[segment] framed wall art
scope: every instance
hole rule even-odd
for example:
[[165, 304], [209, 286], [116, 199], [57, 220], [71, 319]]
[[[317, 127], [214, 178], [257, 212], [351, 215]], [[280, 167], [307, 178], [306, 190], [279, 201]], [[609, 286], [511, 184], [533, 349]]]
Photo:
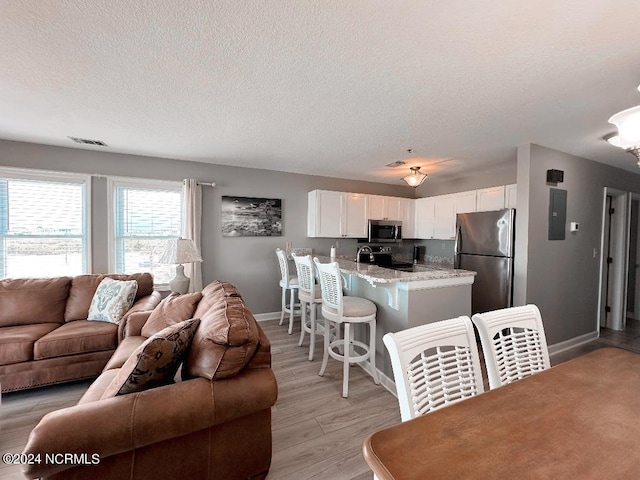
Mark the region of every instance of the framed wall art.
[[282, 200], [278, 199], [226, 196], [222, 196], [222, 214], [221, 218], [222, 236], [227, 237], [260, 236], [282, 236]]

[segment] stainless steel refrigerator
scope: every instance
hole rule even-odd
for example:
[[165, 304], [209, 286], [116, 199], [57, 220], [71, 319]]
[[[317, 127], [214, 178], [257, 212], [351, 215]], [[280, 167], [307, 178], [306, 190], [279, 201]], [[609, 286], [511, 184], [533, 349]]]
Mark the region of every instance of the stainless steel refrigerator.
[[515, 220], [515, 209], [505, 209], [504, 210], [458, 214], [456, 225], [455, 255], [456, 267], [477, 272], [472, 288], [472, 313], [484, 312], [512, 306], [513, 288], [513, 263]]

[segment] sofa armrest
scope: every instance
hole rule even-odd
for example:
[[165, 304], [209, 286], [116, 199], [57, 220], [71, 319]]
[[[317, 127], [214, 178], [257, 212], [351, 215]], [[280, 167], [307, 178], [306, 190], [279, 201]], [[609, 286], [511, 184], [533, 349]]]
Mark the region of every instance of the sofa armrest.
[[119, 342], [125, 338], [131, 336], [140, 336], [142, 328], [148, 319], [152, 312], [153, 311], [141, 311], [133, 313], [126, 318], [122, 320], [119, 326], [118, 333]]
[[[198, 378], [145, 391], [82, 404], [52, 412], [44, 416], [31, 433], [23, 453], [39, 455], [44, 459], [46, 454], [63, 453], [99, 455], [101, 460], [107, 457], [209, 428], [246, 415], [269, 408], [274, 405], [277, 397], [277, 382], [271, 369], [244, 371], [235, 377], [214, 381]], [[30, 478], [51, 475], [74, 467], [74, 465], [52, 465], [43, 461], [39, 464], [25, 465], [23, 472]]]
[[[131, 316], [139, 312], [151, 312], [160, 302], [162, 298], [160, 292], [154, 291], [149, 295], [142, 297], [136, 301], [123, 317], [119, 325], [118, 332], [118, 341], [120, 341], [126, 336], [132, 335], [131, 333], [127, 334], [125, 332]], [[134, 335], [140, 335], [139, 332]]]

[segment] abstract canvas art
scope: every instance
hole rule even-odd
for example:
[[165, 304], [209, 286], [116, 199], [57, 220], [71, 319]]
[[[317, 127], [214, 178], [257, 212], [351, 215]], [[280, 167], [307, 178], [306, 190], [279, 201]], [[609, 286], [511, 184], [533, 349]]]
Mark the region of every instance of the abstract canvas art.
[[244, 197], [222, 196], [222, 235], [226, 237], [259, 236], [282, 236], [282, 200], [261, 198]]

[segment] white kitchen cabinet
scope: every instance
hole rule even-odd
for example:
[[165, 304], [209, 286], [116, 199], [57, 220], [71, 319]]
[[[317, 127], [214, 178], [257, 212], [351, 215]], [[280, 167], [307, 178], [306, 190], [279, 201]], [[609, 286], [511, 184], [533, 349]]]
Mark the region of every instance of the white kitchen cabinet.
[[455, 213], [468, 213], [477, 211], [476, 207], [476, 203], [477, 199], [476, 190], [455, 193]]
[[355, 193], [315, 190], [308, 193], [308, 237], [338, 238], [342, 237], [357, 238], [365, 238], [368, 232], [367, 211], [367, 195]]
[[505, 208], [516, 208], [517, 198], [517, 184], [511, 184], [505, 186]]
[[434, 227], [435, 229], [435, 204], [434, 197], [427, 197], [423, 198], [415, 199], [415, 237], [421, 239], [431, 239], [435, 238]]
[[415, 200], [406, 198], [398, 198], [399, 202], [399, 219], [402, 223], [402, 237], [408, 239], [417, 238], [416, 231], [415, 206]]
[[357, 238], [364, 238], [368, 236], [367, 198], [365, 194], [351, 193], [345, 193], [343, 199], [344, 222], [342, 232], [344, 237]]
[[367, 211], [369, 219], [380, 220], [402, 220], [401, 203], [404, 199], [399, 197], [391, 197], [376, 195], [367, 195]]
[[455, 234], [456, 206], [456, 194], [434, 196], [434, 237], [437, 239], [453, 239]]
[[505, 208], [505, 186], [496, 186], [498, 187], [493, 187], [477, 190], [477, 211], [483, 211], [500, 210]]

